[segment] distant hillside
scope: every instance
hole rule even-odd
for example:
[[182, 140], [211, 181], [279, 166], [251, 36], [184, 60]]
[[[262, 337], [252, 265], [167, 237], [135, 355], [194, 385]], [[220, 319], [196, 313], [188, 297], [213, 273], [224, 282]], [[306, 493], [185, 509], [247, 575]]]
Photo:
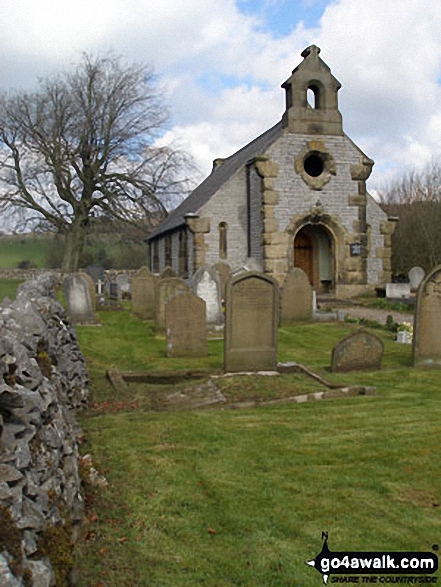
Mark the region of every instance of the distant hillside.
[[0, 268], [7, 269], [23, 267], [41, 268], [45, 267], [46, 260], [45, 256], [47, 247], [53, 242], [53, 235], [37, 235], [32, 233], [21, 235], [12, 235], [0, 236]]
[[[0, 236], [0, 269], [24, 268], [55, 269], [60, 267], [64, 247], [62, 238], [51, 234], [29, 234]], [[106, 269], [136, 269], [148, 263], [148, 247], [144, 242], [132, 242], [127, 235], [116, 232], [105, 234], [99, 231], [98, 234], [88, 236], [81, 260], [81, 266], [85, 267], [92, 264], [102, 265]], [[142, 232], [140, 236], [145, 236]]]

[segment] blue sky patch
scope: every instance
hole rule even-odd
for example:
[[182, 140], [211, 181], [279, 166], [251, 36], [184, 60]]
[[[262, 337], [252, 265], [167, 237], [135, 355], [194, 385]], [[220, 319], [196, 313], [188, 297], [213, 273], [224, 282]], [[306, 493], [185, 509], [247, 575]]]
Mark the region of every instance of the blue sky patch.
[[262, 29], [270, 31], [275, 37], [288, 35], [294, 29], [301, 20], [307, 28], [311, 28], [316, 27], [326, 7], [331, 2], [328, 0], [237, 0], [236, 5], [241, 12], [259, 17], [262, 21]]

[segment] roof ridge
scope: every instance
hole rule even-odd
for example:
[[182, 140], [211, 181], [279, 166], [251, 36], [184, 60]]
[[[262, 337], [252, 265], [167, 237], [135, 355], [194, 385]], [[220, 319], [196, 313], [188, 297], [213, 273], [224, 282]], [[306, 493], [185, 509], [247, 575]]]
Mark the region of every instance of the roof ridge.
[[189, 195], [185, 200], [171, 212], [163, 222], [150, 233], [146, 240], [148, 241], [164, 233], [175, 229], [185, 223], [185, 215], [198, 210], [206, 203], [213, 194], [245, 164], [253, 157], [263, 153], [280, 135], [282, 131], [282, 122], [280, 121], [234, 153], [225, 159], [222, 164], [217, 166]]

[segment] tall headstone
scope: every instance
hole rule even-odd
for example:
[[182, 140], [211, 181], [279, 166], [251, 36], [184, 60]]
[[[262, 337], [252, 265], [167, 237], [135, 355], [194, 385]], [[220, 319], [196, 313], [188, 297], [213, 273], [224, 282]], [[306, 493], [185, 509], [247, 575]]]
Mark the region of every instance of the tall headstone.
[[334, 347], [332, 352], [331, 367], [331, 372], [346, 372], [360, 370], [376, 370], [381, 369], [381, 364], [384, 347], [383, 341], [376, 336], [362, 329], [348, 335], [344, 338]]
[[94, 281], [90, 275], [85, 272], [80, 272], [79, 275], [81, 275], [86, 281], [88, 285], [92, 309], [94, 311], [96, 311], [96, 286]]
[[413, 347], [413, 365], [429, 368], [441, 368], [441, 265], [439, 265], [427, 275], [419, 287], [414, 322]]
[[132, 309], [135, 314], [143, 318], [150, 319], [154, 317], [155, 307], [155, 278], [146, 267], [142, 267], [134, 276], [132, 280]]
[[279, 296], [278, 285], [274, 279], [260, 272], [246, 272], [233, 277], [228, 281], [226, 296], [226, 319], [224, 335], [224, 367], [226, 372], [255, 371], [268, 371], [275, 370], [277, 365], [277, 355]]
[[98, 280], [104, 281], [104, 268], [101, 266], [97, 266], [91, 265], [86, 268], [85, 272], [93, 279], [94, 283], [98, 283]]
[[159, 278], [164, 279], [178, 276], [176, 272], [172, 267], [168, 266], [167, 265], [161, 273]]
[[111, 281], [106, 281], [105, 286], [105, 288], [106, 294], [109, 300], [114, 301], [118, 300], [119, 299], [118, 292], [118, 286], [117, 282]]
[[216, 325], [222, 322], [221, 306], [220, 285], [217, 271], [209, 267], [200, 267], [192, 277], [191, 286], [196, 295], [206, 302], [206, 316], [208, 325]]
[[229, 265], [223, 262], [219, 262], [212, 267], [218, 272], [220, 284], [220, 289], [221, 299], [225, 301], [226, 295], [226, 287], [231, 274], [231, 269]]
[[423, 280], [425, 276], [425, 274], [424, 270], [420, 267], [414, 267], [409, 271], [408, 275], [410, 283], [411, 289], [412, 290], [417, 290], [419, 286]]
[[193, 293], [189, 292], [175, 295], [165, 304], [165, 319], [167, 342], [167, 357], [184, 357], [205, 356], [207, 352], [206, 315], [206, 311], [205, 302]]
[[301, 269], [296, 267], [287, 274], [281, 289], [281, 324], [288, 325], [298, 321], [311, 319], [313, 307], [313, 292], [307, 274]]
[[118, 291], [117, 289], [118, 299], [120, 300], [129, 298], [131, 293], [131, 285], [129, 276], [126, 274], [118, 274], [116, 280]]
[[63, 286], [68, 308], [68, 314], [71, 322], [75, 324], [84, 323], [95, 323], [95, 318], [90, 297], [89, 287], [85, 278], [78, 273], [74, 273], [67, 276], [64, 281]]
[[182, 279], [175, 277], [160, 280], [156, 288], [155, 301], [155, 326], [157, 331], [165, 331], [165, 305], [173, 296], [183, 293], [190, 293], [190, 288]]

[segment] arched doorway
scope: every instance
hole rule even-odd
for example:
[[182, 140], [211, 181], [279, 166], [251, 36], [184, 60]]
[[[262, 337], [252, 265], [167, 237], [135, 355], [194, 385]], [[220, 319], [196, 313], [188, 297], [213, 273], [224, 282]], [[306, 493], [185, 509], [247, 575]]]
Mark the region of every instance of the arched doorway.
[[314, 225], [306, 225], [299, 230], [295, 236], [294, 241], [294, 266], [303, 269], [307, 275], [313, 288], [319, 293], [330, 293], [333, 289], [335, 281], [334, 278], [334, 240], [331, 233], [324, 226]]

